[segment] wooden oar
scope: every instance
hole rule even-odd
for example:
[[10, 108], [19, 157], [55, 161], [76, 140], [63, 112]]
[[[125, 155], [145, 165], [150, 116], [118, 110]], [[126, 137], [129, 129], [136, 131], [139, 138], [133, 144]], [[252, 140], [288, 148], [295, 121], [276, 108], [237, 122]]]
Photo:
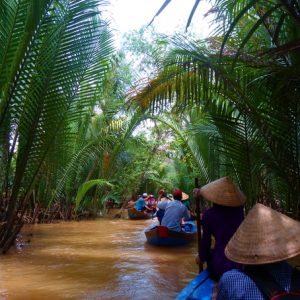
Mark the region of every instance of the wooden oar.
[[[200, 210], [200, 205], [201, 197], [195, 197], [194, 199], [196, 203], [196, 215], [197, 227], [198, 245], [198, 257], [200, 258], [201, 240], [202, 235], [201, 234], [201, 227]], [[199, 185], [198, 178], [195, 178], [195, 188], [199, 188]], [[200, 261], [199, 266], [199, 273], [203, 271], [203, 265]]]

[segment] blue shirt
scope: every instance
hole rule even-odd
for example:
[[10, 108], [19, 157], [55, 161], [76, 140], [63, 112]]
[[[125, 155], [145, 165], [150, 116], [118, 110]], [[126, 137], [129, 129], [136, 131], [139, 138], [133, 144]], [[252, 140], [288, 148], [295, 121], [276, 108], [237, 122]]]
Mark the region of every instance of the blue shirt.
[[146, 205], [144, 198], [140, 197], [135, 203], [135, 208], [140, 211], [144, 210], [144, 209]]
[[181, 230], [181, 220], [183, 217], [186, 221], [187, 220], [191, 217], [190, 216], [186, 207], [186, 206], [181, 203], [182, 202], [178, 200], [175, 200], [171, 201], [159, 201], [157, 205], [159, 209], [164, 209], [165, 211], [164, 215], [161, 222], [161, 225], [167, 227], [171, 230], [180, 232]]
[[[251, 278], [241, 271], [236, 269], [234, 269], [225, 273], [224, 273], [219, 282], [217, 300], [265, 300], [263, 295], [252, 280]], [[285, 262], [280, 262], [278, 263], [264, 265], [265, 269], [270, 273], [283, 289], [290, 291], [291, 287], [292, 267]]]

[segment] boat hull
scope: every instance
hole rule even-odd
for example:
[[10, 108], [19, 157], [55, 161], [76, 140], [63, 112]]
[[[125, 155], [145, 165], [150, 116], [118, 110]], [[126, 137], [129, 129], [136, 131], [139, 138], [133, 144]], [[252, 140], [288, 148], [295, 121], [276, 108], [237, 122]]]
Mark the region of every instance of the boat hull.
[[189, 222], [190, 231], [188, 232], [183, 231], [179, 232], [170, 230], [167, 227], [154, 225], [151, 226], [145, 230], [145, 235], [147, 239], [148, 242], [153, 245], [164, 246], [176, 246], [185, 245], [190, 243], [196, 239], [197, 235], [197, 229], [196, 225], [192, 222]]
[[197, 299], [208, 300], [212, 299], [212, 296], [214, 291], [215, 281], [210, 278], [207, 270], [205, 270], [197, 275], [177, 296], [175, 300], [190, 300]]
[[150, 219], [154, 217], [156, 216], [153, 214], [145, 214], [144, 212], [136, 210], [135, 208], [129, 208], [128, 211], [128, 218], [132, 220], [133, 220]]

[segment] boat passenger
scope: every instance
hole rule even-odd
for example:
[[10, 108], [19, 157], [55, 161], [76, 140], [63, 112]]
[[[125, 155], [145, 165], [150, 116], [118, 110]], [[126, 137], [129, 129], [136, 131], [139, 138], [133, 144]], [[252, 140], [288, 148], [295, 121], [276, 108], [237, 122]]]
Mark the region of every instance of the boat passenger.
[[[246, 265], [244, 271], [234, 269], [224, 273], [219, 282], [218, 293], [217, 300], [247, 300], [253, 299], [258, 300], [271, 299], [300, 299], [300, 271], [292, 267], [287, 260], [300, 254], [300, 222], [261, 204], [256, 204], [249, 212], [244, 220], [225, 248], [225, 254], [229, 260]], [[278, 293], [275, 295], [274, 287]]]
[[134, 201], [133, 199], [128, 202], [126, 208], [130, 208], [134, 207], [136, 202], [141, 196], [142, 195], [138, 195]]
[[164, 189], [160, 189], [162, 190], [159, 190], [158, 195], [157, 202], [162, 201], [174, 200], [173, 195], [171, 194], [167, 194], [167, 193]]
[[187, 220], [190, 218], [190, 214], [188, 212], [187, 208], [182, 203], [182, 201], [184, 195], [184, 199], [188, 195], [184, 193], [179, 189], [175, 189], [172, 194], [174, 199], [174, 200], [163, 201], [157, 202], [157, 206], [160, 210], [164, 210], [164, 214], [162, 219], [161, 221], [161, 225], [167, 227], [171, 230], [180, 232], [181, 230], [181, 223], [182, 219]]
[[144, 211], [146, 208], [146, 202], [148, 195], [147, 193], [143, 193], [141, 197], [139, 198], [138, 199], [135, 203], [135, 209], [139, 211]]
[[[224, 272], [234, 268], [241, 268], [242, 266], [226, 258], [224, 251], [226, 245], [241, 223], [244, 218], [244, 210], [243, 205], [245, 202], [245, 197], [242, 192], [238, 189], [228, 177], [224, 177], [208, 184], [199, 189], [194, 189], [193, 193], [195, 198], [199, 200], [201, 196], [214, 204], [203, 213], [202, 222], [203, 235], [202, 233], [200, 252], [196, 258], [196, 262], [199, 264], [207, 263], [207, 268], [212, 278], [217, 281]], [[211, 250], [213, 238], [215, 242], [214, 248]]]
[[[161, 201], [175, 200], [174, 199], [172, 194], [167, 194], [167, 193], [164, 189], [160, 189], [158, 192], [157, 203]], [[156, 206], [158, 209], [156, 213], [157, 220], [159, 221], [159, 225], [161, 225], [161, 221], [165, 213], [165, 210], [161, 208], [159, 208], [156, 204]]]
[[191, 205], [189, 197], [182, 199], [182, 202], [187, 208], [191, 217], [190, 218], [191, 222], [192, 221], [196, 219], [196, 215]]
[[146, 202], [145, 212], [155, 214], [156, 212], [156, 200], [154, 196], [155, 195], [149, 195], [147, 198], [147, 204]]

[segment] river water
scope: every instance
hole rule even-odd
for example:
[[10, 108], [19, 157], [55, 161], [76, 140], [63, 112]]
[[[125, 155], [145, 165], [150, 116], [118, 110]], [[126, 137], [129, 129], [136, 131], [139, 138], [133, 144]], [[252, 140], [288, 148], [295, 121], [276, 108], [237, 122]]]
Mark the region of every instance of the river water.
[[193, 278], [197, 275], [198, 266], [194, 262], [196, 251], [196, 243], [187, 246], [172, 248], [151, 246], [147, 242], [143, 231], [157, 220], [143, 220], [109, 219], [102, 218], [92, 221], [69, 222], [54, 224], [39, 224], [23, 227], [23, 238], [30, 241], [27, 246], [11, 251], [6, 255], [0, 257], [0, 300], [39, 300], [80, 299], [135, 299], [139, 300], [146, 299], [161, 300], [174, 299], [180, 290]]

